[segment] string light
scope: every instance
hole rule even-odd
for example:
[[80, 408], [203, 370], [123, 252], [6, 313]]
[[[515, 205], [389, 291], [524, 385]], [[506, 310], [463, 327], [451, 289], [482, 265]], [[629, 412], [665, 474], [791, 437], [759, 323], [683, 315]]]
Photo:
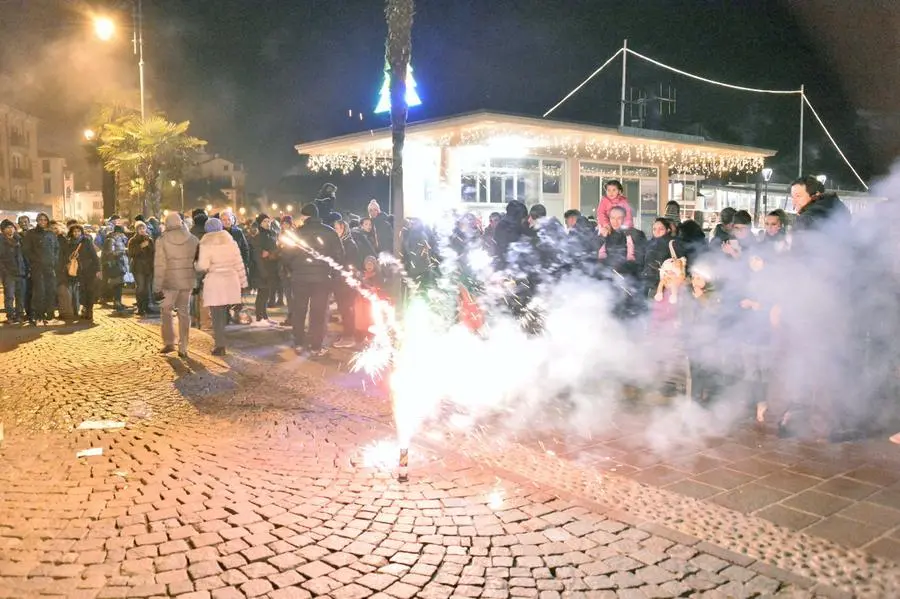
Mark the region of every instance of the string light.
[[[527, 131], [520, 128], [500, 128], [492, 126], [478, 126], [460, 132], [458, 136], [445, 135], [430, 142], [431, 147], [477, 147], [497, 138], [515, 138], [535, 155], [547, 155], [565, 158], [573, 157], [589, 161], [615, 161], [623, 164], [654, 165], [666, 165], [672, 174], [715, 175], [726, 173], [747, 174], [758, 172], [763, 168], [765, 158], [761, 153], [736, 150], [720, 150], [695, 146], [686, 147], [677, 143], [640, 140], [625, 140], [611, 136], [581, 135], [550, 135]], [[308, 164], [311, 171], [347, 174], [358, 170], [365, 175], [387, 175], [390, 171], [392, 159], [390, 148], [369, 147], [356, 152], [315, 154], [310, 156]]]

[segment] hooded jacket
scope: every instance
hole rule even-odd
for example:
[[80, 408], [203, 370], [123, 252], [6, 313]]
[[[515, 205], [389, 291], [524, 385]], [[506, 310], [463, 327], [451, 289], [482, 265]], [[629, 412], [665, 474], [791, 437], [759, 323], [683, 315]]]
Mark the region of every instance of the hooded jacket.
[[511, 246], [522, 239], [526, 235], [526, 231], [524, 222], [528, 212], [527, 208], [523, 202], [515, 200], [508, 203], [506, 213], [498, 223], [494, 233], [495, 257], [496, 267], [503, 270], [508, 264], [508, 253]]
[[599, 202], [596, 213], [597, 221], [599, 227], [609, 226], [609, 216], [610, 210], [614, 207], [618, 207], [625, 210], [625, 219], [623, 225], [626, 228], [633, 228], [633, 216], [631, 207], [626, 196], [620, 193], [616, 198], [612, 199], [604, 195]]
[[166, 230], [157, 242], [154, 261], [154, 274], [153, 287], [156, 292], [164, 290], [186, 291], [194, 289], [197, 283], [196, 273], [194, 267], [194, 262], [198, 252], [199, 240], [189, 232], [184, 224], [172, 223], [167, 219]]

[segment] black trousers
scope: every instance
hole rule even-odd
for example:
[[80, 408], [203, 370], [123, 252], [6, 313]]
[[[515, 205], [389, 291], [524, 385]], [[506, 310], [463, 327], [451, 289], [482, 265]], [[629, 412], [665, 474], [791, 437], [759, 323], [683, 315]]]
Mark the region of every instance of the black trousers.
[[[292, 304], [290, 308], [293, 331], [294, 344], [301, 347], [307, 344], [314, 352], [322, 349], [325, 335], [326, 321], [325, 323], [330, 287], [329, 282], [316, 283], [300, 282], [292, 281]], [[309, 329], [307, 337], [306, 325], [307, 313], [309, 317]]]

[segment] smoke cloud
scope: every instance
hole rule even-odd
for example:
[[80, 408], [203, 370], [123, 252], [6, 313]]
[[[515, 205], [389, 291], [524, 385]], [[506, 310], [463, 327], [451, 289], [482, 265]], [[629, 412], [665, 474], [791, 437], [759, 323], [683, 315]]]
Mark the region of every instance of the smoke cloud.
[[[746, 242], [740, 260], [714, 249], [692, 266], [707, 274], [715, 307], [698, 311], [687, 282], [675, 311], [678, 319], [661, 323], [651, 315], [659, 307], [651, 300], [651, 313], [623, 320], [616, 314], [625, 294], [618, 281], [602, 281], [574, 272], [538, 288], [535, 299], [543, 325], [539, 334], [525, 333], [521, 321], [501, 309], [508, 290], [489, 269], [479, 270], [477, 277], [485, 289], [479, 300], [488, 315], [488, 325], [479, 336], [458, 325], [442, 306], [457, 286], [456, 257], [448, 245], [448, 231], [440, 231], [441, 277], [427, 303], [414, 304], [408, 313], [405, 339], [391, 379], [400, 441], [440, 424], [465, 433], [489, 429], [492, 435], [528, 436], [545, 431], [573, 439], [586, 439], [609, 430], [639, 402], [645, 421], [645, 445], [665, 456], [682, 447], [702, 445], [708, 438], [725, 436], [756, 418], [756, 402], [768, 401], [767, 425], [773, 431], [786, 412], [790, 431], [804, 438], [840, 440], [841, 434], [891, 434], [897, 414], [896, 395], [900, 348], [900, 316], [895, 303], [900, 291], [900, 237], [890, 229], [900, 213], [897, 202], [872, 205], [854, 216], [852, 224], [832, 222], [816, 232], [799, 232], [790, 237], [791, 251], [781, 253]], [[715, 373], [719, 392], [708, 404], [690, 399], [681, 384], [699, 384], [690, 374], [689, 363]], [[872, 188], [875, 195], [893, 198], [900, 187], [900, 164], [889, 177]], [[758, 309], [741, 308], [744, 298], [757, 303]], [[474, 264], [480, 250], [467, 254]], [[565, 248], [560, 245], [561, 261], [566, 262]], [[635, 389], [644, 395], [634, 400]]]

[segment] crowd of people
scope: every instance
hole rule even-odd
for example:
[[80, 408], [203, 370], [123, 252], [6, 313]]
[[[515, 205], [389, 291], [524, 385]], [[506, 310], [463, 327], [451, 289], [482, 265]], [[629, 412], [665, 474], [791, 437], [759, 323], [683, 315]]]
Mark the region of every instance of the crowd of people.
[[[479, 329], [485, 317], [471, 318], [470, 308], [505, 311], [519, 318], [530, 334], [541, 332], [532, 300], [545, 288], [572, 274], [606, 282], [613, 291], [611, 313], [617, 320], [638, 322], [659, 342], [672, 347], [662, 373], [661, 393], [671, 396], [688, 390], [694, 401], [708, 405], [737, 389], [762, 423], [766, 419], [773, 395], [783, 400], [777, 419], [780, 432], [790, 434], [792, 420], [804, 403], [796, 397], [821, 390], [786, 384], [782, 358], [793, 351], [787, 332], [798, 319], [783, 280], [784, 266], [802, 261], [813, 234], [828, 227], [849, 227], [850, 211], [814, 177], [803, 177], [790, 186], [797, 217], [789, 230], [786, 213], [778, 209], [764, 216], [764, 227], [755, 235], [751, 213], [726, 207], [709, 237], [697, 221], [682, 218], [679, 204], [669, 201], [664, 214], [653, 221], [649, 236], [635, 226], [630, 204], [619, 181], [606, 181], [605, 194], [593, 215], [567, 210], [562, 221], [548, 215], [544, 205], [510, 201], [504, 214], [492, 213], [485, 228], [475, 214], [455, 214], [449, 236], [415, 217], [405, 221], [401, 236], [402, 274], [415, 292], [427, 291], [454, 270], [463, 291], [458, 317]], [[296, 351], [316, 357], [327, 354], [326, 331], [333, 299], [343, 327], [336, 347], [359, 347], [369, 334], [369, 311], [344, 276], [348, 273], [371, 291], [384, 295], [378, 256], [394, 253], [394, 220], [372, 199], [364, 219], [336, 211], [336, 187], [328, 183], [315, 201], [303, 206], [296, 219], [286, 215], [277, 219], [263, 213], [241, 224], [229, 210], [211, 216], [199, 209], [188, 215], [169, 213], [163, 223], [137, 217], [130, 230], [116, 216], [92, 238], [79, 223], [69, 222], [67, 229], [40, 213], [33, 228], [27, 218], [0, 223], [0, 267], [8, 323], [46, 323], [56, 316], [65, 321], [92, 320], [94, 303], [109, 301], [115, 315], [128, 313], [121, 300], [124, 285], [134, 284], [137, 315], [161, 312], [163, 352], [186, 356], [190, 325], [211, 324], [217, 356], [226, 353], [225, 325], [291, 326]], [[288, 320], [276, 324], [269, 319], [269, 307], [288, 305]], [[502, 279], [502, 302], [489, 306], [489, 286]], [[681, 384], [672, 364], [688, 364]], [[244, 296], [256, 292], [252, 311], [244, 306]], [[833, 429], [841, 408], [835, 408], [829, 417]]]
[[[275, 219], [264, 213], [241, 224], [230, 210], [211, 215], [199, 208], [188, 215], [168, 213], [163, 222], [137, 215], [131, 225], [115, 214], [93, 235], [79, 222], [58, 223], [41, 212], [33, 226], [28, 216], [0, 223], [0, 278], [4, 291], [5, 323], [37, 326], [55, 321], [91, 323], [95, 305], [110, 305], [115, 316], [161, 314], [164, 351], [186, 356], [190, 326], [211, 327], [215, 340], [214, 354], [225, 354], [225, 326], [230, 323], [264, 326], [293, 326], [295, 346], [314, 355], [326, 354], [325, 333], [331, 299], [337, 300], [344, 331], [336, 346], [353, 348], [367, 336], [366, 310], [356, 319], [356, 294], [334, 280], [332, 269], [295, 246], [281, 242], [287, 231], [362, 278], [370, 288], [382, 287], [376, 256], [393, 252], [394, 237], [392, 219], [382, 212], [377, 199], [369, 202], [367, 217], [345, 218], [334, 209], [337, 186], [326, 184], [315, 201], [303, 207], [296, 219], [287, 214]], [[287, 320], [277, 324], [269, 318], [268, 309], [288, 304]], [[126, 308], [122, 298], [125, 286], [134, 286], [135, 306]], [[244, 308], [244, 296], [256, 293], [253, 311]]]

